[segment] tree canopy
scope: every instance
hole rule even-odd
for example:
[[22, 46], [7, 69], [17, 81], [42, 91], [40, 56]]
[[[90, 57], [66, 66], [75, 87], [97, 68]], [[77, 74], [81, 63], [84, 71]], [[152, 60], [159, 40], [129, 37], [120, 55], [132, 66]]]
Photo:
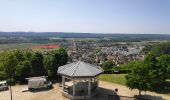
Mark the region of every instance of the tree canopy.
[[58, 76], [57, 73], [58, 67], [63, 65], [67, 63], [68, 59], [68, 57], [67, 53], [65, 49], [61, 48], [53, 51], [49, 51], [49, 53], [45, 55], [40, 52], [34, 52], [30, 50], [12, 50], [8, 51], [0, 52], [0, 80], [7, 79], [5, 80], [9, 80], [9, 79], [13, 81], [25, 82], [25, 78], [34, 76], [38, 76], [47, 75], [50, 77], [55, 78]]
[[42, 54], [38, 52], [37, 52], [32, 56], [31, 63], [31, 68], [32, 66], [31, 70], [32, 68], [32, 74], [35, 76], [40, 76], [45, 75], [45, 71], [43, 63], [44, 58]]
[[45, 57], [44, 64], [47, 70], [48, 75], [51, 77], [56, 77], [57, 75], [57, 73], [58, 67], [63, 65], [67, 64], [68, 59], [68, 55], [65, 49], [62, 48], [51, 52], [46, 56]]
[[165, 80], [169, 78], [170, 72], [169, 74], [170, 64], [170, 56], [168, 55], [163, 55], [159, 57], [158, 57], [153, 54], [149, 54], [145, 57], [144, 61], [139, 61], [133, 64], [131, 70], [131, 71], [126, 77], [127, 80], [126, 85], [131, 89], [138, 89], [140, 95], [141, 91], [152, 90], [154, 90], [163, 83], [165, 82]]
[[159, 56], [165, 54], [169, 54], [170, 56], [170, 42], [164, 42], [166, 43], [161, 43], [154, 46], [153, 47], [151, 50], [151, 53], [156, 54], [154, 55]]
[[102, 68], [106, 71], [110, 70], [116, 65], [112, 62], [114, 61], [108, 60], [103, 63], [102, 64]]

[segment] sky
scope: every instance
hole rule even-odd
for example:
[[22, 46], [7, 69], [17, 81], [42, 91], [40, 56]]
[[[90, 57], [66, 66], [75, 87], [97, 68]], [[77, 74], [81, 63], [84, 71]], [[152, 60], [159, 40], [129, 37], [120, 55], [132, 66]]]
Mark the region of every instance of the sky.
[[12, 32], [13, 31], [20, 31], [51, 32], [80, 32], [87, 33], [85, 32], [92, 33], [137, 33], [148, 34], [146, 33], [153, 34], [170, 34], [170, 0], [0, 0], [0, 31]]

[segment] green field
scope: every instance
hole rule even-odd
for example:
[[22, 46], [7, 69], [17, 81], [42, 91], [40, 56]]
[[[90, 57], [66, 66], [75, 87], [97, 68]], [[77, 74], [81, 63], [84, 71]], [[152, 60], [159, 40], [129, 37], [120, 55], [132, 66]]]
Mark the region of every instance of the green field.
[[125, 85], [126, 81], [125, 76], [127, 74], [103, 74], [99, 76], [100, 81], [101, 80], [110, 82], [119, 84], [124, 85]]
[[16, 44], [0, 44], [0, 50], [7, 50], [16, 49], [20, 49], [31, 48], [33, 46], [43, 45], [56, 44], [54, 43], [18, 43]]
[[32, 46], [41, 45], [37, 43], [18, 43], [16, 44], [0, 44], [0, 50], [4, 50], [17, 49], [30, 48]]

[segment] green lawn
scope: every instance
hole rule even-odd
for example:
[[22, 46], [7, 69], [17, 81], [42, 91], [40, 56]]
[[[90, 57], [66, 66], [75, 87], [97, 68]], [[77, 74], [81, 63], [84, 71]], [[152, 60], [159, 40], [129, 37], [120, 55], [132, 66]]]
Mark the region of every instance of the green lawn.
[[168, 79], [165, 81], [170, 83], [170, 79]]
[[[126, 81], [125, 76], [128, 74], [103, 74], [99, 76], [99, 79], [105, 81], [107, 81], [113, 83], [122, 84], [120, 85], [125, 85]], [[166, 81], [166, 86], [164, 87], [167, 87], [162, 90], [156, 92], [158, 93], [165, 94], [167, 95], [170, 95], [170, 79], [169, 79], [167, 80]]]
[[124, 85], [125, 85], [126, 81], [125, 76], [127, 74], [103, 74], [99, 76], [100, 81], [101, 80], [110, 82], [119, 84]]

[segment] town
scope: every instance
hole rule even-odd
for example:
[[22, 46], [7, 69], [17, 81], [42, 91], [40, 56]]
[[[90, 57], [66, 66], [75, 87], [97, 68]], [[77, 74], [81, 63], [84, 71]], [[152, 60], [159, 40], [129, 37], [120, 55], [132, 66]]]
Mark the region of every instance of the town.
[[69, 47], [68, 45], [68, 54], [70, 58], [71, 61], [82, 60], [91, 63], [95, 63], [99, 65], [100, 64], [106, 60], [112, 60], [115, 64], [119, 65], [120, 64], [125, 64], [131, 61], [138, 60], [140, 60], [144, 58], [144, 55], [140, 53], [144, 47], [143, 45], [139, 45], [127, 43], [126, 42], [110, 43], [106, 42], [108, 43], [91, 42], [72, 42], [72, 45], [71, 42]]

